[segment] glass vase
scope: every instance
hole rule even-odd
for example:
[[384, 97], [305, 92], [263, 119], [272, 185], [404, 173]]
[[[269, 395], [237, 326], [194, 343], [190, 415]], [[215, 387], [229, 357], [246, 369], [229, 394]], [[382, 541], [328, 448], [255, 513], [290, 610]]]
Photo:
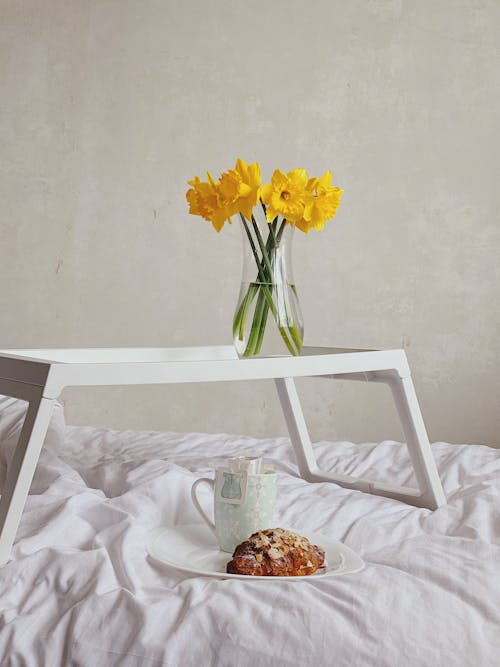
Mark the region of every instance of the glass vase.
[[294, 233], [294, 226], [284, 221], [268, 223], [263, 215], [258, 219], [252, 216], [252, 220], [241, 219], [243, 239], [243, 272], [239, 297], [233, 321], [233, 339], [236, 350], [240, 358], [279, 356], [297, 356], [302, 348], [303, 332], [303, 321], [292, 269], [292, 244]]

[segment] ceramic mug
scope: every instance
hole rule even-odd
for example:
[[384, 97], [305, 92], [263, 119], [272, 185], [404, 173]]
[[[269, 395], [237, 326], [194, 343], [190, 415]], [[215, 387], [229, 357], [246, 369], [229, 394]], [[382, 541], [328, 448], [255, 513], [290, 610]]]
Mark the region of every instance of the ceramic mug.
[[[194, 482], [191, 491], [192, 500], [197, 510], [215, 535], [221, 550], [232, 553], [237, 545], [248, 538], [254, 532], [273, 527], [273, 514], [276, 491], [277, 476], [272, 468], [260, 466], [260, 459], [241, 457], [230, 462], [227, 467], [216, 468], [215, 479], [201, 478]], [[196, 494], [198, 486], [204, 483], [210, 485], [214, 493], [214, 522], [207, 516], [201, 507]]]

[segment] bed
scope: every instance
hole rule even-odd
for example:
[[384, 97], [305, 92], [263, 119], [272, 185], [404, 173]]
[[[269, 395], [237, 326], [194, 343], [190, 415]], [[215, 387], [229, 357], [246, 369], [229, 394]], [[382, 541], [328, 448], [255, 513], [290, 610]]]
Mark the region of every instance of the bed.
[[[61, 406], [57, 407], [45, 442], [10, 561], [0, 569], [0, 665], [5, 666], [221, 666], [373, 666], [378, 667], [446, 665], [497, 667], [500, 662], [500, 450], [479, 445], [435, 443], [432, 448], [449, 503], [434, 512], [326, 483], [309, 484], [299, 477], [288, 438], [260, 439], [224, 434], [138, 432], [66, 426]], [[207, 476], [228, 457], [241, 455], [263, 456], [279, 472], [275, 524], [335, 537], [354, 549], [367, 564], [360, 573], [298, 581], [244, 581], [191, 576], [157, 562], [145, 553], [149, 537], [157, 527], [201, 522], [190, 500], [190, 486], [199, 476]], [[411, 486], [413, 482], [405, 445], [389, 441], [380, 443], [318, 442], [315, 447], [320, 465], [349, 475], [361, 475]], [[22, 423], [24, 403], [0, 398], [0, 481], [1, 485]]]

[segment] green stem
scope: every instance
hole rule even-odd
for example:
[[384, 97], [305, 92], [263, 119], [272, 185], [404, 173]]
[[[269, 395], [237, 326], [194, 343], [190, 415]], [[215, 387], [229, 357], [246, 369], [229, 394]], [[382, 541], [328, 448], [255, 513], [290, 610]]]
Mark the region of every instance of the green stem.
[[[287, 338], [290, 333], [292, 339], [296, 346], [297, 350], [293, 354], [298, 354], [302, 346], [302, 339], [301, 335], [289, 313], [289, 307], [287, 308], [286, 288], [283, 288], [283, 298], [282, 300], [285, 306], [285, 310], [287, 327], [283, 327], [279, 326], [279, 322], [277, 321], [282, 337]], [[278, 219], [277, 216], [273, 222], [273, 226], [270, 233], [274, 240], [274, 248], [276, 248], [280, 242], [287, 223], [286, 219], [283, 219], [277, 234], [276, 233], [276, 228]], [[295, 292], [295, 286], [292, 286], [292, 287]], [[287, 345], [289, 351], [291, 347]]]
[[[273, 248], [276, 249], [278, 244], [278, 241], [276, 235], [276, 231], [277, 217], [273, 222], [269, 224], [269, 233], [268, 242], [271, 241], [272, 243]], [[267, 245], [266, 243], [266, 247], [267, 249]]]
[[240, 216], [244, 225], [245, 231], [247, 235], [258, 269], [258, 277], [260, 278], [261, 282], [266, 283], [266, 277], [264, 272], [264, 268], [261, 266], [261, 262], [258, 255], [257, 250], [246, 221], [245, 217], [240, 213]]
[[247, 345], [244, 354], [245, 357], [254, 355], [257, 351], [257, 346], [260, 335], [261, 337], [262, 324], [262, 320], [266, 303], [262, 286], [261, 286], [255, 310], [250, 333]]
[[278, 229], [277, 239], [277, 243], [279, 243], [283, 234], [285, 227], [287, 223], [286, 219], [283, 219], [279, 231]]
[[[282, 337], [290, 352], [295, 356], [297, 355], [300, 348], [298, 345], [296, 350], [293, 343], [295, 343], [294, 334], [285, 327], [280, 326], [279, 316], [271, 294], [268, 300], [270, 300], [269, 306], [274, 316]], [[257, 223], [253, 215], [252, 216], [252, 223], [269, 277], [269, 283], [272, 285], [274, 281], [271, 263], [268, 255]], [[283, 233], [285, 222], [285, 220], [281, 227], [281, 234]], [[289, 337], [289, 332], [291, 335], [291, 340]], [[276, 243], [274, 247], [276, 248]]]
[[265, 331], [269, 309], [267, 302], [264, 305], [264, 309], [262, 315], [259, 336], [256, 343], [255, 353], [257, 354], [260, 352], [265, 332]]
[[250, 307], [258, 291], [258, 287], [254, 284], [253, 284], [248, 287], [247, 293], [243, 301], [244, 308], [241, 314], [238, 325], [238, 334], [239, 340], [244, 340], [244, 332], [247, 318]]
[[260, 248], [262, 256], [266, 269], [268, 273], [268, 281], [271, 285], [274, 282], [273, 277], [273, 271], [265, 244], [264, 244], [257, 222], [252, 214], [252, 223]]
[[[249, 308], [256, 294], [255, 285], [250, 284], [248, 288], [247, 293], [242, 300], [239, 308], [233, 320], [233, 337], [235, 337], [237, 331], [239, 331], [239, 339], [243, 341], [244, 333], [244, 327]], [[278, 218], [277, 216], [269, 226], [270, 231], [266, 243], [266, 249], [269, 253], [273, 248], [273, 246], [276, 247], [278, 242], [276, 238], [276, 229]], [[259, 263], [263, 271], [265, 267], [263, 260]], [[259, 282], [259, 276], [258, 274], [254, 282]], [[265, 212], [265, 207], [262, 203], [264, 210]], [[281, 232], [282, 233], [283, 227], [282, 225]]]
[[293, 322], [292, 324], [290, 324], [288, 328], [292, 336], [294, 342], [297, 347], [297, 350], [300, 351], [302, 346], [302, 338], [301, 334], [299, 330]]
[[[267, 309], [271, 310], [285, 344], [292, 355], [296, 356], [300, 350], [300, 346], [296, 342], [296, 332], [292, 332], [289, 328], [281, 326], [279, 320], [279, 314], [272, 298], [268, 285], [273, 283], [273, 272], [268, 252], [275, 247], [283, 232], [286, 222], [284, 219], [276, 237], [274, 233], [276, 228], [272, 228], [271, 243], [264, 244], [260, 231], [253, 215], [252, 216], [252, 223], [262, 256], [262, 261], [258, 255], [257, 249], [244, 216], [240, 213], [258, 270], [258, 276], [261, 282], [259, 289], [259, 299], [254, 314], [251, 331], [244, 355], [249, 356], [255, 353], [260, 339], [260, 344], [264, 333], [262, 325], [267, 322]], [[251, 302], [245, 297], [245, 305], [238, 313], [233, 324], [233, 328], [238, 325], [241, 340], [243, 315], [246, 317]], [[265, 309], [264, 302], [261, 297], [262, 293], [268, 308]]]
[[233, 339], [237, 335], [242, 317], [245, 304], [248, 296], [248, 291], [244, 298], [241, 302], [236, 313], [235, 314], [233, 320]]

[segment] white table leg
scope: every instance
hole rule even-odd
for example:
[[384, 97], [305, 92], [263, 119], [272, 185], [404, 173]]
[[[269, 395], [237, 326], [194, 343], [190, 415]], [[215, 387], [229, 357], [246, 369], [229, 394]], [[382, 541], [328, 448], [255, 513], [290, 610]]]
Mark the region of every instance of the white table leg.
[[[11, 551], [32, 480], [49, 424], [55, 399], [42, 398], [40, 387], [35, 391], [26, 391], [32, 396], [22, 396], [23, 391], [13, 392], [8, 391], [5, 381], [0, 381], [0, 393], [15, 396], [29, 401], [27, 413], [12, 460], [9, 466], [0, 502], [0, 565], [4, 564], [9, 560]], [[33, 390], [32, 386], [26, 388]]]
[[310, 438], [300, 402], [293, 378], [276, 378], [275, 383], [285, 419], [301, 477], [308, 481], [312, 481], [315, 474], [319, 471], [311, 444]]
[[446, 498], [438, 473], [411, 376], [405, 377], [400, 377], [395, 373], [390, 380], [386, 381], [390, 386], [406, 439], [409, 454], [414, 470], [417, 483], [421, 491], [422, 506], [435, 509], [447, 503]]
[[274, 379], [301, 477], [311, 482], [331, 481], [344, 487], [388, 497], [421, 507], [435, 509], [447, 502], [438, 474], [412, 382], [411, 377], [401, 377], [397, 369], [385, 371], [345, 374], [341, 376], [323, 376], [333, 379], [371, 380], [389, 384], [393, 395], [406, 438], [410, 456], [419, 489], [396, 486], [347, 475], [337, 474], [319, 469], [314, 453], [293, 378]]

